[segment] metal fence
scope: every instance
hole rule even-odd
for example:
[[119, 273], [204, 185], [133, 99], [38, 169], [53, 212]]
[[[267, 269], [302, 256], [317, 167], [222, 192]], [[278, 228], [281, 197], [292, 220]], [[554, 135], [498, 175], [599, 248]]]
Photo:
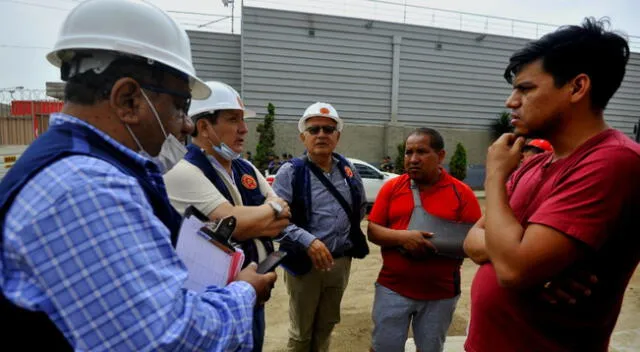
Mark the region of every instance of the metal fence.
[[49, 125], [49, 117], [52, 112], [61, 111], [62, 105], [61, 101], [46, 97], [45, 90], [35, 90], [13, 89], [12, 90], [0, 90], [0, 145], [28, 145], [40, 135], [46, 131]]

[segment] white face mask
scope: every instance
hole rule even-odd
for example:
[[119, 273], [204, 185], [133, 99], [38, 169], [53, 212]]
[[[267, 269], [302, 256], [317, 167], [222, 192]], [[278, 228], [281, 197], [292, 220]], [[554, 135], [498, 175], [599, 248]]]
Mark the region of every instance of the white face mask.
[[[233, 151], [230, 147], [223, 142], [221, 141], [219, 137], [215, 131], [213, 131], [216, 135], [217, 139], [220, 140], [220, 144], [221, 145], [217, 146], [207, 138], [211, 144], [214, 151], [219, 155], [226, 160], [231, 161], [237, 159], [241, 157], [241, 153], [237, 153]], [[213, 130], [213, 126], [212, 129]]]
[[139, 141], [131, 130], [129, 126], [125, 124], [126, 127], [137, 145], [139, 149], [138, 153], [156, 163], [162, 174], [166, 173], [182, 159], [187, 152], [186, 147], [172, 134], [167, 134], [161, 122], [158, 114], [155, 108], [145, 93], [141, 90], [143, 96], [147, 102], [160, 126], [165, 139], [162, 145], [159, 153], [156, 157], [152, 157], [148, 152], [146, 152]]

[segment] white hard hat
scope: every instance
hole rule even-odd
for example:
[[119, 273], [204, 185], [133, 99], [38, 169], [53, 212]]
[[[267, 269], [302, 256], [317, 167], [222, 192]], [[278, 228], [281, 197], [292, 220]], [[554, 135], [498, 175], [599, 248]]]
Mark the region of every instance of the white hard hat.
[[244, 104], [238, 92], [233, 88], [225, 83], [214, 81], [209, 81], [205, 83], [210, 89], [212, 93], [207, 99], [198, 101], [192, 101], [188, 114], [192, 118], [204, 112], [213, 112], [217, 110], [243, 110], [245, 118], [255, 117], [256, 115], [255, 111], [246, 109]]
[[[46, 57], [55, 67], [60, 67], [63, 61], [70, 61], [78, 51], [108, 51], [141, 57], [153, 62], [158, 62], [174, 69], [188, 76], [193, 99], [204, 99], [210, 95], [210, 90], [201, 80], [196, 77], [191, 55], [190, 42], [185, 30], [180, 27], [169, 15], [159, 8], [143, 0], [88, 0], [77, 5], [68, 15], [63, 23], [53, 50]], [[104, 69], [112, 61], [107, 61], [99, 69]]]
[[305, 111], [303, 115], [300, 119], [298, 123], [298, 128], [301, 133], [305, 131], [305, 124], [308, 119], [314, 117], [325, 117], [329, 118], [333, 120], [337, 123], [337, 130], [342, 131], [344, 125], [343, 121], [339, 116], [335, 108], [331, 105], [327, 103], [317, 102], [308, 107]]

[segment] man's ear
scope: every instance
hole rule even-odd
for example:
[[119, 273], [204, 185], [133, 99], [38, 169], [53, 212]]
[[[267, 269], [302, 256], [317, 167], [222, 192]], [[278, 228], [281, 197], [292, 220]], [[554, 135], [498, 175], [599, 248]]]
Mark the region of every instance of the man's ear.
[[300, 141], [304, 143], [305, 142], [305, 138], [304, 133], [300, 133], [299, 135]]
[[341, 132], [337, 132], [337, 141], [339, 141], [341, 136]]
[[109, 100], [110, 106], [115, 112], [118, 118], [124, 123], [130, 125], [136, 125], [140, 123], [140, 117], [146, 103], [141, 93], [141, 88], [137, 81], [129, 77], [125, 77], [116, 81], [111, 90]]
[[581, 100], [588, 96], [591, 90], [591, 80], [589, 76], [583, 73], [582, 73], [573, 78], [569, 83], [571, 87], [571, 102], [576, 103]]
[[437, 152], [439, 161], [439, 163], [442, 163], [445, 158], [446, 154], [446, 153], [445, 149], [443, 149]]
[[204, 138], [208, 138], [208, 132], [206, 136], [202, 133], [206, 130], [208, 124], [206, 120], [205, 122], [205, 118], [201, 118], [197, 120], [196, 125], [195, 127], [198, 132], [198, 136], [203, 136]]

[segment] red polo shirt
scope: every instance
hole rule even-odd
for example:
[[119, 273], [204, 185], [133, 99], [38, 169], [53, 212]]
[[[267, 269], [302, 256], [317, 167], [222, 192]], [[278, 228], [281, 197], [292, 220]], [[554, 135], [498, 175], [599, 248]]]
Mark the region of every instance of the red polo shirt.
[[[403, 296], [418, 300], [434, 300], [450, 298], [460, 293], [460, 266], [463, 261], [437, 256], [432, 256], [425, 259], [413, 259], [403, 255], [394, 248], [382, 248], [383, 266], [379, 275], [377, 282]], [[465, 184], [449, 175], [445, 170], [441, 170], [441, 178], [437, 183], [428, 189], [419, 193], [424, 209], [432, 215], [449, 220], [467, 222], [475, 222], [480, 218], [481, 212], [479, 204], [471, 189]], [[390, 229], [407, 230], [414, 205], [409, 176], [404, 174], [385, 183], [379, 192], [368, 219], [372, 222]]]
[[552, 155], [548, 153], [534, 157], [516, 172], [507, 186], [510, 206], [523, 226], [534, 223], [551, 227], [583, 244], [590, 251], [586, 259], [568, 270], [579, 268], [585, 269], [598, 276], [600, 282], [593, 288], [591, 297], [579, 299], [576, 305], [561, 304], [552, 305], [539, 299], [543, 283], [533, 288], [523, 290], [509, 289], [499, 286], [494, 268], [491, 263], [482, 265], [475, 276], [471, 291], [471, 317], [469, 333], [465, 346], [469, 352], [534, 351], [607, 351], [610, 337], [619, 313], [625, 289], [640, 259], [640, 146], [620, 132], [610, 129], [595, 136], [582, 145], [568, 157], [551, 163]]

